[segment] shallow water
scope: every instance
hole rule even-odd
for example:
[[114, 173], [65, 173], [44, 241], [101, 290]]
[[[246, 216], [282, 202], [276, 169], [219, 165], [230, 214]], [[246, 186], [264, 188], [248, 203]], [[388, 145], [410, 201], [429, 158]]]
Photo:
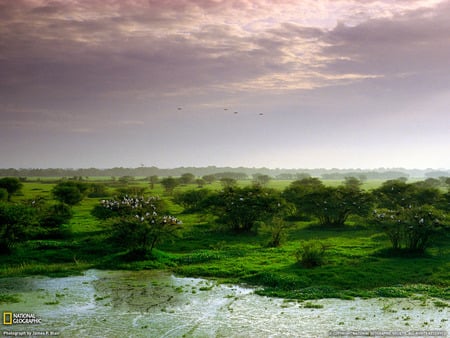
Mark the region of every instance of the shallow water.
[[21, 303], [1, 304], [1, 311], [35, 314], [43, 322], [39, 325], [17, 324], [1, 326], [0, 334], [7, 336], [15, 332], [58, 333], [60, 337], [250, 337], [324, 337], [391, 336], [439, 337], [446, 336], [450, 328], [448, 307], [436, 306], [433, 299], [364, 299], [346, 300], [328, 299], [300, 302], [259, 296], [254, 294], [253, 289], [239, 286], [219, 285], [204, 279], [182, 278], [160, 271], [109, 271], [89, 270], [82, 276], [59, 278], [33, 277], [0, 279], [0, 294], [20, 295]]

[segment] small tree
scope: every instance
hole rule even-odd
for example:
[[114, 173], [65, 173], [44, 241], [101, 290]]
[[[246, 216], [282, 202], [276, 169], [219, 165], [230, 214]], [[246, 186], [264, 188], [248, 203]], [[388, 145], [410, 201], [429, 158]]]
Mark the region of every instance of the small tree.
[[134, 198], [125, 197], [120, 200], [103, 200], [100, 205], [93, 209], [93, 213], [96, 217], [102, 219], [111, 218], [110, 229], [110, 237], [115, 243], [124, 248], [129, 250], [132, 254], [138, 257], [144, 257], [147, 253], [151, 254], [153, 249], [159, 242], [176, 236], [182, 223], [180, 220], [172, 216], [164, 214], [164, 203], [157, 197], [142, 198], [144, 197]]
[[215, 180], [216, 182], [216, 176], [211, 174], [209, 175], [205, 175], [201, 178], [208, 184], [210, 184], [214, 182]]
[[258, 185], [265, 186], [269, 183], [272, 178], [268, 175], [260, 174], [254, 174], [253, 177], [253, 183]]
[[17, 243], [23, 242], [27, 239], [27, 235], [30, 229], [37, 224], [36, 212], [33, 208], [18, 204], [17, 206], [9, 203], [0, 202], [0, 254], [5, 253], [9, 253]]
[[274, 216], [282, 214], [286, 211], [287, 207], [286, 203], [277, 191], [256, 186], [242, 188], [234, 187], [225, 188], [223, 191], [213, 194], [205, 200], [205, 206], [209, 208], [213, 214], [218, 217], [218, 222], [227, 226], [231, 231], [236, 233], [249, 232], [253, 229], [257, 222], [269, 221]]
[[81, 202], [84, 197], [84, 194], [89, 190], [89, 185], [84, 183], [73, 181], [65, 181], [59, 183], [53, 188], [52, 192], [55, 199], [62, 203], [67, 204], [71, 206], [75, 205]]
[[157, 175], [153, 175], [149, 177], [150, 187], [150, 188], [152, 191], [155, 187], [155, 183], [156, 185], [159, 181], [159, 179]]
[[203, 207], [207, 198], [211, 195], [211, 191], [207, 189], [197, 189], [195, 190], [191, 190], [184, 192], [177, 193], [174, 198], [174, 202], [182, 206], [185, 210], [185, 212], [193, 212], [200, 211]]
[[180, 184], [179, 180], [172, 177], [169, 177], [162, 179], [160, 182], [164, 189], [167, 194], [171, 195], [176, 187]]
[[179, 180], [181, 184], [189, 184], [193, 183], [195, 179], [195, 175], [194, 175], [191, 173], [186, 173], [182, 174]]
[[432, 236], [436, 234], [442, 227], [444, 217], [443, 213], [431, 206], [405, 208], [401, 207], [395, 210], [387, 209], [379, 209], [374, 211], [373, 216], [375, 222], [386, 234], [391, 242], [393, 250], [405, 249], [409, 251], [424, 252], [431, 242]]
[[6, 189], [2, 188], [0, 188], [0, 201], [3, 200], [7, 200], [8, 198], [8, 191]]
[[21, 189], [23, 185], [18, 178], [14, 177], [5, 177], [1, 179], [0, 180], [0, 188], [1, 188], [5, 189], [8, 193], [7, 200], [9, 201], [11, 200], [11, 196], [17, 192]]
[[266, 244], [270, 247], [278, 247], [282, 245], [286, 238], [287, 232], [293, 225], [284, 221], [282, 217], [276, 216], [271, 221], [262, 224], [259, 230], [262, 234], [269, 234], [270, 236], [269, 242]]

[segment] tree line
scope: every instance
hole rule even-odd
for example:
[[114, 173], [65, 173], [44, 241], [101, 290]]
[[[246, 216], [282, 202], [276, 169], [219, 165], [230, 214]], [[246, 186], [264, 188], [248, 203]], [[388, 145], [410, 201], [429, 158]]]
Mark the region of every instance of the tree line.
[[130, 168], [118, 167], [102, 169], [96, 168], [80, 168], [76, 169], [58, 168], [0, 168], [0, 177], [75, 177], [95, 177], [106, 176], [112, 177], [133, 176], [147, 177], [155, 175], [163, 177], [174, 176], [178, 177], [187, 172], [194, 174], [197, 177], [222, 173], [233, 173], [243, 175], [246, 179], [250, 178], [255, 174], [260, 174], [267, 175], [275, 179], [291, 180], [300, 179], [299, 175], [305, 175], [319, 177], [323, 179], [334, 179], [340, 180], [350, 176], [357, 177], [363, 179], [380, 179], [382, 180], [395, 179], [402, 177], [418, 177], [437, 178], [450, 175], [449, 171], [426, 169], [428, 170], [415, 170], [399, 168], [397, 169], [389, 169], [381, 168], [372, 170], [352, 169], [326, 169], [322, 168], [312, 169], [285, 169], [281, 168], [275, 169], [264, 168], [228, 167], [218, 167], [214, 166], [202, 167], [182, 167], [166, 169], [153, 166], [147, 167], [142, 166], [135, 168]]

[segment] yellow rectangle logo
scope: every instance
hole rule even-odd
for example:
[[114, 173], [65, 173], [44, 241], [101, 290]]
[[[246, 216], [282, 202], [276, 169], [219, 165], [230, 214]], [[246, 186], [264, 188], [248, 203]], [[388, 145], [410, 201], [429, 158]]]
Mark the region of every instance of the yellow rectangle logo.
[[3, 312], [3, 324], [6, 325], [12, 325], [13, 321], [13, 316], [12, 312]]

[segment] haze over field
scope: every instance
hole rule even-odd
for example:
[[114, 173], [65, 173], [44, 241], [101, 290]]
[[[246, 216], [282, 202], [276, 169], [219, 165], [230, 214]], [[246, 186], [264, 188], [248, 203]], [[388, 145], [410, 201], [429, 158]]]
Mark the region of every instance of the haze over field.
[[0, 0], [0, 167], [134, 167], [142, 165], [164, 167], [191, 166], [257, 166], [295, 168], [336, 167], [345, 168], [399, 167], [416, 168], [450, 168], [450, 1], [402, 0], [304, 0], [300, 1], [250, 0], [136, 1], [88, 0], [84, 1]]

